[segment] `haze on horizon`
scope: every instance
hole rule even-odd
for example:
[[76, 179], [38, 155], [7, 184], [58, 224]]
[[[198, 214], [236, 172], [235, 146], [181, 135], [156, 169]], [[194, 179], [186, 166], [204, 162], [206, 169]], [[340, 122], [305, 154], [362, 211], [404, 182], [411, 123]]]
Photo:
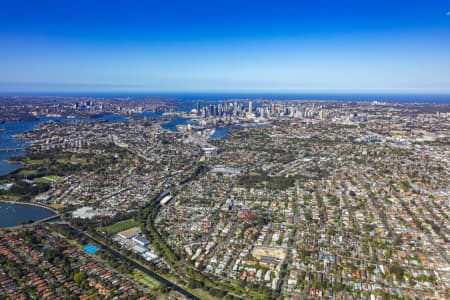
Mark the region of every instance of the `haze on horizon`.
[[351, 0], [333, 1], [237, 1], [95, 1], [22, 1], [7, 0], [2, 2], [0, 16], [0, 93], [98, 91], [121, 92], [253, 92], [346, 91], [419, 92], [450, 93], [450, 2], [441, 0], [396, 1], [392, 0], [364, 1]]

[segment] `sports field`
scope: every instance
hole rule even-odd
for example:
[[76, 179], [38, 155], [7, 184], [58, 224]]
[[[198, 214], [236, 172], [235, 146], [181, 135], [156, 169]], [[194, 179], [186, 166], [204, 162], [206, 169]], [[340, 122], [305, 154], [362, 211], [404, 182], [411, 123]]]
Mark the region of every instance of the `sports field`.
[[122, 231], [129, 229], [133, 227], [139, 226], [139, 222], [133, 219], [129, 219], [127, 220], [121, 221], [116, 223], [109, 226], [100, 228], [100, 231], [103, 231], [110, 234], [115, 234]]

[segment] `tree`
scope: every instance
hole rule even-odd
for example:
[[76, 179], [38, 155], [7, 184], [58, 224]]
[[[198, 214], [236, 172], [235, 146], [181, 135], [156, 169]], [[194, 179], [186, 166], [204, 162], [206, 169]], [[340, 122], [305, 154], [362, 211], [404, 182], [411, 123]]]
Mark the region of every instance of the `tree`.
[[73, 274], [73, 279], [79, 286], [85, 279], [84, 274], [81, 272], [77, 272]]

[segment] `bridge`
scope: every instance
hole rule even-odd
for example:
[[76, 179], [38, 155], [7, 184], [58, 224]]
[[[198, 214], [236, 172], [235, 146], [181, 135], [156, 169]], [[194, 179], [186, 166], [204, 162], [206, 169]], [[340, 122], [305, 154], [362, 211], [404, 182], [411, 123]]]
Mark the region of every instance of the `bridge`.
[[[58, 219], [61, 216], [58, 214], [54, 215], [53, 215], [46, 218], [40, 219], [31, 223], [25, 225], [36, 225], [47, 222]], [[62, 222], [62, 218], [60, 222], [54, 222], [57, 223], [68, 223], [63, 221]]]
[[60, 221], [56, 221], [52, 222], [53, 224], [70, 225], [70, 223], [66, 221], [64, 221], [58, 213], [55, 214], [45, 218], [34, 221], [30, 221], [29, 223], [25, 223], [18, 225], [15, 226], [2, 228], [2, 229], [6, 229], [11, 230], [18, 229], [29, 228], [43, 223], [50, 222], [50, 221], [60, 219]]

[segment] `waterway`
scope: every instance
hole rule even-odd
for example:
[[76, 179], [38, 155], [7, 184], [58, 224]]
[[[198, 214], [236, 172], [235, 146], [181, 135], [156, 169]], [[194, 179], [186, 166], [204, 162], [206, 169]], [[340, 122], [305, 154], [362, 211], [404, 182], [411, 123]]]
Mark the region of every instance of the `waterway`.
[[33, 130], [38, 125], [37, 121], [25, 121], [23, 122], [7, 122], [0, 125], [0, 148], [3, 149], [0, 153], [0, 175], [4, 175], [9, 173], [19, 168], [21, 165], [6, 162], [7, 159], [14, 156], [19, 156], [23, 154], [22, 151], [10, 151], [12, 150], [5, 151], [5, 149], [18, 148], [23, 148], [27, 146], [28, 142], [20, 140], [17, 140], [13, 137], [17, 134], [28, 131]]
[[[161, 128], [175, 132], [179, 132], [178, 131], [177, 125], [187, 125], [191, 119], [192, 118], [182, 117], [176, 117], [166, 122], [161, 123]], [[239, 127], [237, 125], [233, 125], [231, 126], [227, 126], [215, 128], [215, 132], [211, 135], [210, 139], [214, 140], [226, 138], [228, 137], [228, 133], [231, 129]]]
[[49, 217], [55, 214], [51, 211], [42, 207], [24, 204], [4, 202], [0, 200], [0, 228], [11, 227], [20, 225], [29, 221], [35, 221]]
[[211, 140], [215, 140], [227, 138], [229, 137], [229, 131], [233, 129], [241, 128], [248, 127], [246, 128], [264, 127], [268, 126], [268, 123], [245, 123], [247, 124], [232, 125], [221, 127], [215, 128], [215, 131], [210, 137]]
[[213, 134], [210, 137], [211, 140], [215, 140], [227, 138], [229, 136], [228, 133], [232, 128], [232, 126], [227, 126], [225, 127], [215, 128], [215, 130]]
[[161, 125], [162, 128], [168, 130], [176, 132], [178, 131], [177, 125], [186, 125], [189, 123], [190, 119], [191, 118], [181, 117], [176, 117], [166, 122], [163, 122]]

